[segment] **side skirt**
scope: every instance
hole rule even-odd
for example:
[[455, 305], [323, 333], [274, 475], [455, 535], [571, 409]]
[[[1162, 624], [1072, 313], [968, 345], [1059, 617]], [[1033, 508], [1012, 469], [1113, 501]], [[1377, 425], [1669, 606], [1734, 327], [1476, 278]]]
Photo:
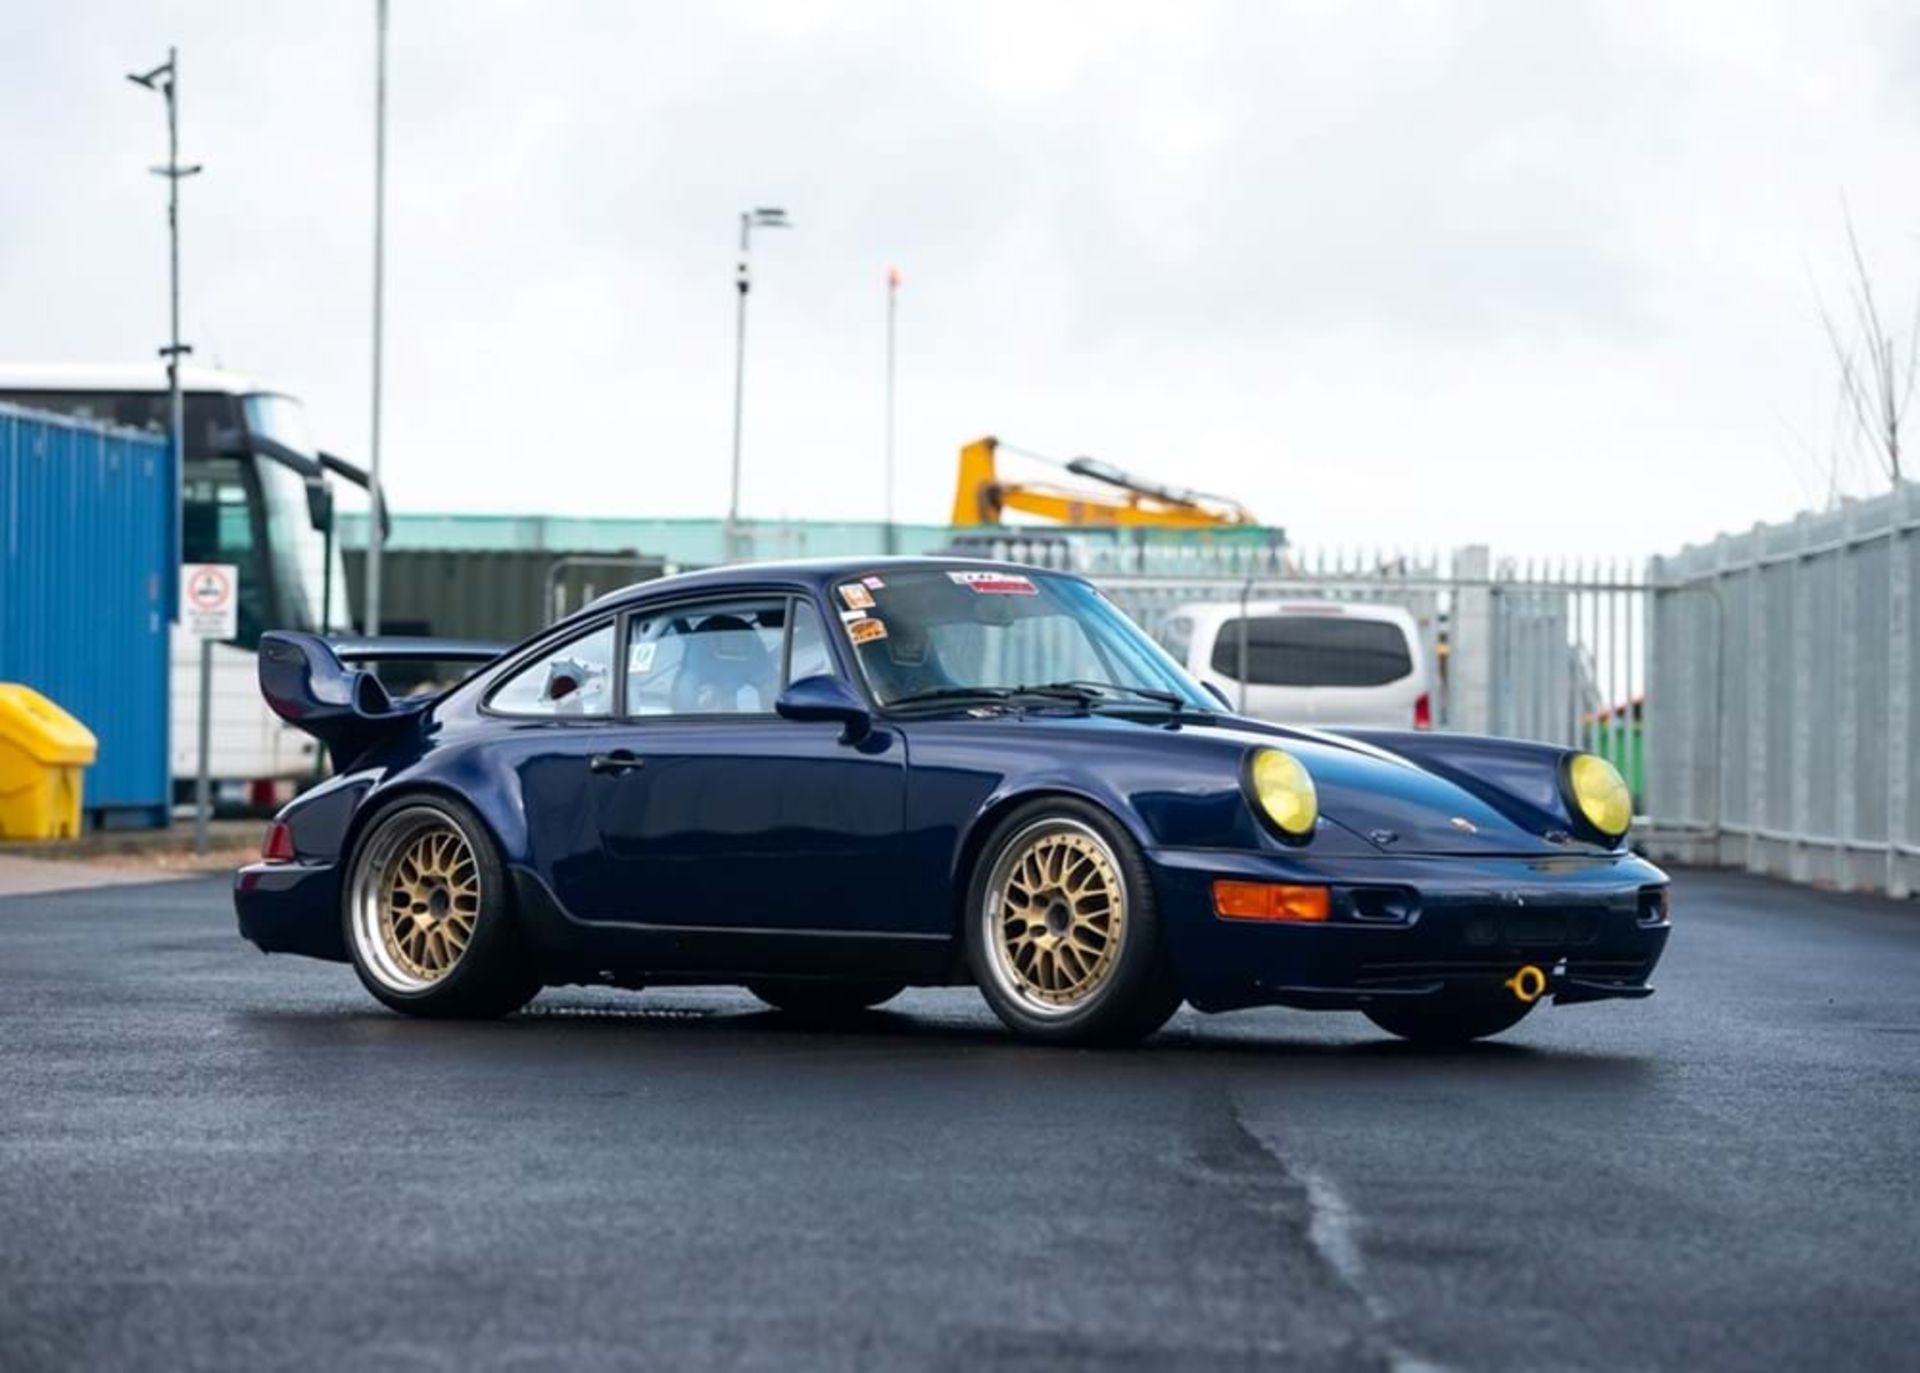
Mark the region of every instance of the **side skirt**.
[[734, 983], [762, 977], [830, 977], [884, 980], [924, 986], [949, 984], [953, 979], [954, 949], [951, 935], [724, 927], [669, 926], [622, 922], [581, 921], [568, 914], [537, 873], [509, 866], [523, 932], [553, 981], [600, 983], [641, 983], [651, 981]]

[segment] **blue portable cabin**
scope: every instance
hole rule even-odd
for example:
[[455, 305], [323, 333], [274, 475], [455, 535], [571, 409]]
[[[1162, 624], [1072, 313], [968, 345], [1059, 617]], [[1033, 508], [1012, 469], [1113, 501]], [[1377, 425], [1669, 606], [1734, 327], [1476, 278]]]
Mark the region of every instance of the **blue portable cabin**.
[[176, 486], [169, 446], [161, 436], [0, 403], [0, 680], [24, 682], [87, 724], [99, 741], [99, 756], [86, 777], [84, 807], [93, 828], [166, 825], [171, 791], [168, 758], [169, 638], [177, 571], [172, 555]]

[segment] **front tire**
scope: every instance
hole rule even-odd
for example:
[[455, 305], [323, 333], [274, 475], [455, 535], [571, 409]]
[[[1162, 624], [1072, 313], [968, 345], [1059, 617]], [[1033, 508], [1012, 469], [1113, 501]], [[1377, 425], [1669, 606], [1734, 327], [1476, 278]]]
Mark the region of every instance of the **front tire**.
[[343, 892], [343, 920], [347, 947], [357, 973], [369, 992], [389, 1008], [415, 1017], [496, 1019], [520, 1009], [541, 989], [520, 948], [505, 870], [487, 828], [470, 807], [449, 798], [419, 795], [396, 800], [370, 820], [354, 850]]
[[1518, 1024], [1534, 1007], [1515, 998], [1489, 996], [1470, 1000], [1391, 1002], [1365, 1008], [1363, 1012], [1377, 1027], [1410, 1042], [1432, 1046], [1461, 1045], [1500, 1033]]
[[1166, 952], [1151, 880], [1137, 843], [1105, 811], [1081, 801], [1049, 798], [1017, 808], [997, 827], [984, 846], [972, 877], [964, 920], [968, 955], [977, 982], [990, 1007], [1015, 1034], [1038, 1042], [1123, 1046], [1143, 1040], [1164, 1025], [1181, 1003]]

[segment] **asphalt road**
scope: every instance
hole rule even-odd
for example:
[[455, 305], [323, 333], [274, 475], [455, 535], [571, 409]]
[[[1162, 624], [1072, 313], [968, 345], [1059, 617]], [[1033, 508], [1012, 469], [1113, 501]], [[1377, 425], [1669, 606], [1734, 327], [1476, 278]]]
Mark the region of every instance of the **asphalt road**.
[[1911, 1368], [1920, 1354], [1920, 907], [1808, 893], [1737, 876], [1682, 876], [1675, 935], [1652, 1002], [1543, 1010], [1493, 1046], [1431, 1054], [1381, 1040], [1360, 1017], [1272, 1011], [1180, 1019], [1146, 1049], [1107, 1054], [1012, 1044], [969, 991], [915, 992], [850, 1031], [808, 1032], [733, 992], [548, 992], [523, 1017], [489, 1026], [412, 1023], [378, 1010], [344, 968], [258, 955], [235, 937], [222, 883], [204, 880], [0, 900], [0, 1368], [1020, 1367]]

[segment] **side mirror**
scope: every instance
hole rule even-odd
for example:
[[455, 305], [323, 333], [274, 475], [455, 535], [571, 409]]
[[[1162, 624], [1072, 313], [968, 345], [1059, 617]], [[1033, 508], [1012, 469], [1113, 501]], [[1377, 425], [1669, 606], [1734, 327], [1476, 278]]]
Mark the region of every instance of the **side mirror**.
[[1234, 705], [1223, 688], [1211, 681], [1203, 681], [1202, 684], [1206, 691], [1224, 707], [1230, 711], [1235, 709]]
[[333, 510], [332, 493], [321, 480], [307, 479], [305, 490], [310, 527], [324, 534], [331, 530], [333, 522]]
[[237, 426], [219, 426], [212, 431], [210, 447], [217, 456], [235, 458], [247, 458], [252, 456], [252, 451], [242, 431]]
[[872, 724], [871, 712], [838, 677], [827, 675], [817, 675], [800, 679], [790, 684], [776, 701], [775, 710], [781, 717], [792, 720], [837, 722], [843, 726], [842, 743], [856, 743], [870, 732]]

